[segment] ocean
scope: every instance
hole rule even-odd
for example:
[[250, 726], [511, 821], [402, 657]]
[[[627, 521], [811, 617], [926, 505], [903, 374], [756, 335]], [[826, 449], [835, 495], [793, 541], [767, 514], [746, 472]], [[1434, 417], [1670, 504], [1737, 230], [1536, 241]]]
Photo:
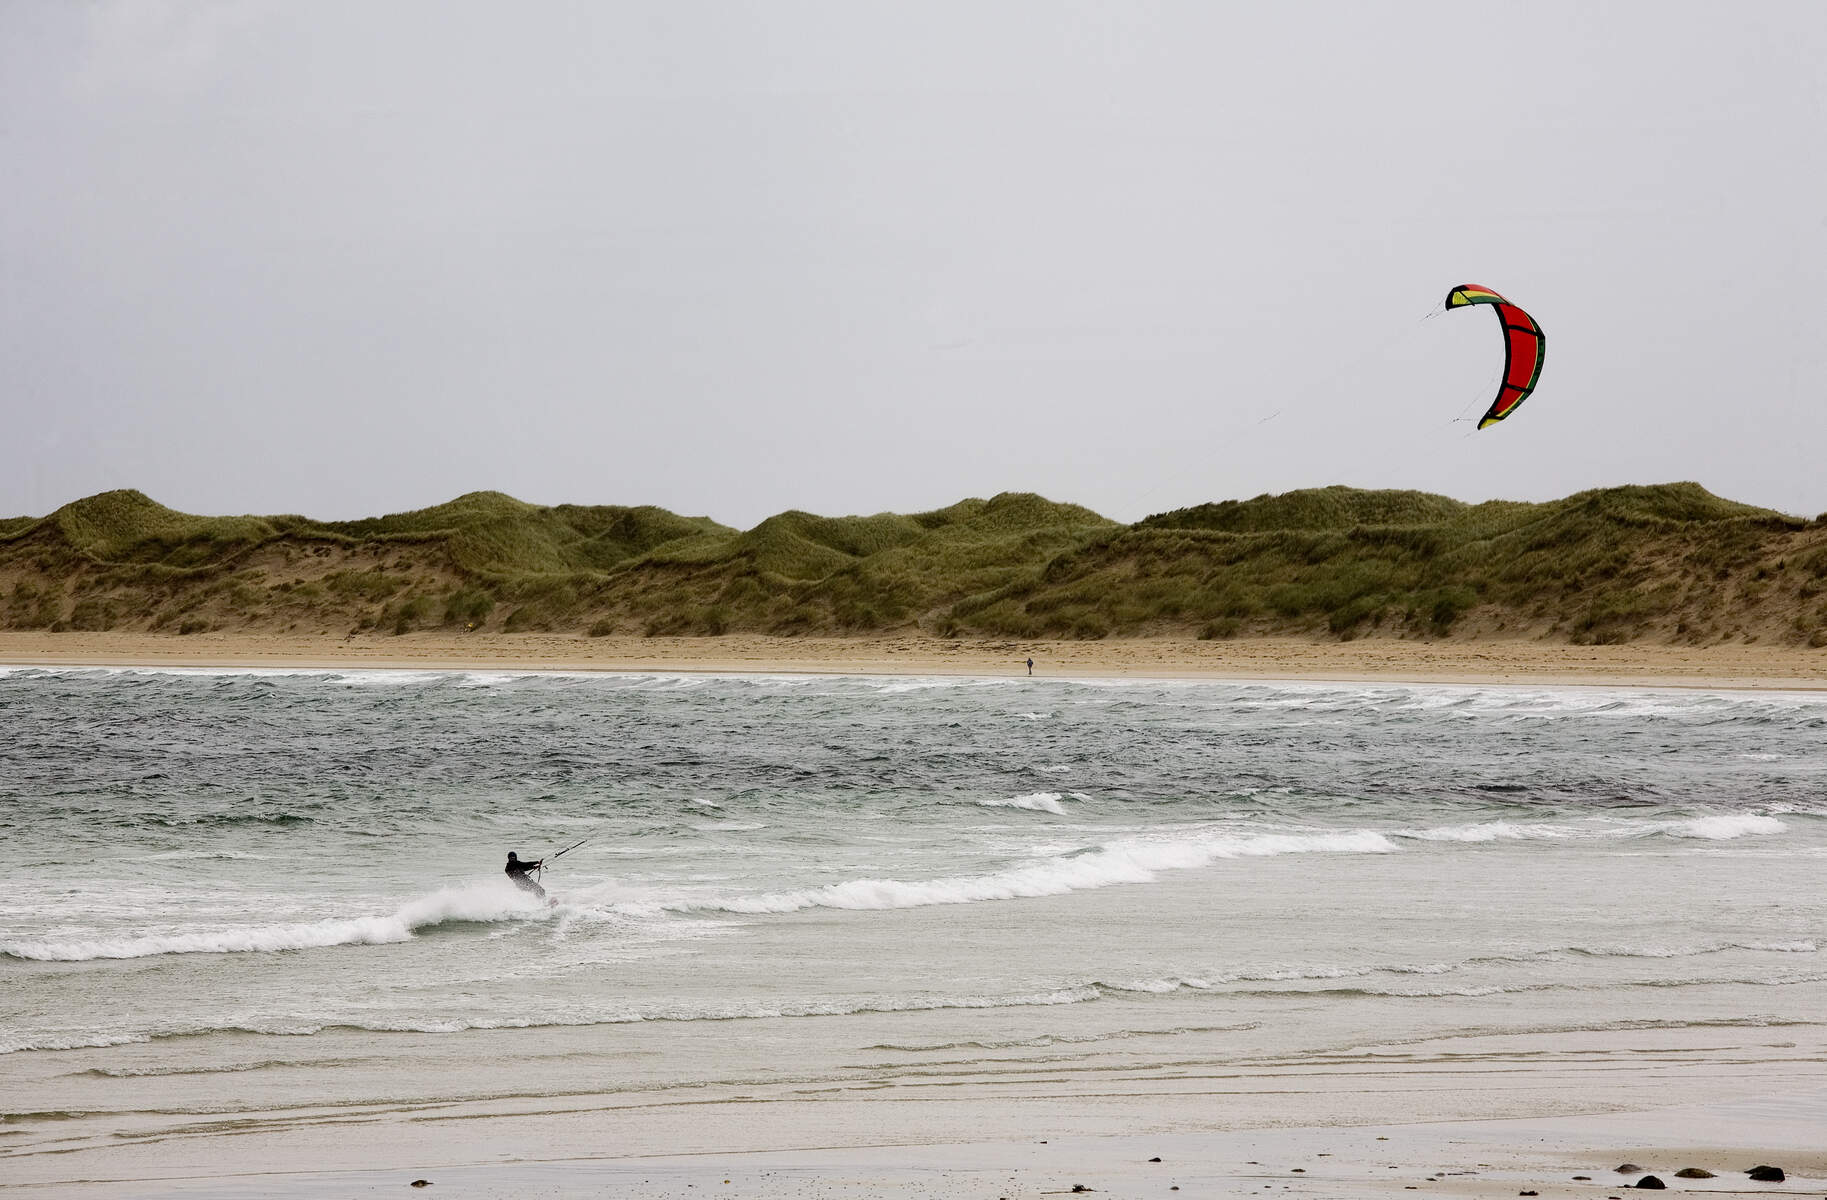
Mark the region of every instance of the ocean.
[[[0, 1111], [0, 1157], [245, 1128], [245, 1124], [545, 1097], [808, 1097], [873, 1094], [934, 1097], [963, 1080], [1019, 1094], [1120, 1091], [1119, 1080], [1209, 1077], [1240, 1066], [1393, 1054], [1426, 1040], [1705, 1029], [1775, 1035], [1827, 1019], [1827, 696], [1802, 693], [1336, 683], [437, 672], [431, 671], [0, 669]], [[584, 840], [542, 874], [552, 908], [513, 887], [501, 869], [508, 850], [534, 858]]]

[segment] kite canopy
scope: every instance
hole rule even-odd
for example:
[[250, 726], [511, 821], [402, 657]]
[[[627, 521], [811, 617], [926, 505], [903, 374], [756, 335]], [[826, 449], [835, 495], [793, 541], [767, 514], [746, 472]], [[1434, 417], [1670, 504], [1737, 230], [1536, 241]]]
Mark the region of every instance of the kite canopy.
[[1448, 310], [1475, 305], [1494, 305], [1505, 338], [1506, 360], [1499, 391], [1478, 425], [1479, 430], [1505, 419], [1531, 394], [1537, 384], [1545, 357], [1545, 336], [1540, 327], [1530, 315], [1493, 290], [1474, 284], [1464, 284], [1451, 289], [1444, 304]]

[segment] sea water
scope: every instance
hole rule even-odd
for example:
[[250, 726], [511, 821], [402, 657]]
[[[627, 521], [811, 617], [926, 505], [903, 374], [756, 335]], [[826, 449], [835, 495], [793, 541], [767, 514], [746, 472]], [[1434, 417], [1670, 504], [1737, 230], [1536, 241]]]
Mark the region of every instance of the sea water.
[[[0, 1108], [11, 1114], [0, 1154], [55, 1148], [79, 1137], [151, 1137], [197, 1115], [703, 1088], [918, 1089], [957, 1079], [1042, 1078], [1067, 1091], [1112, 1073], [1302, 1060], [1427, 1038], [1561, 1031], [1817, 1026], [1827, 1015], [1827, 696], [1802, 693], [1305, 683], [355, 671], [5, 669], [0, 677]], [[542, 875], [555, 907], [516, 889], [501, 871], [508, 850], [533, 859], [586, 838]]]

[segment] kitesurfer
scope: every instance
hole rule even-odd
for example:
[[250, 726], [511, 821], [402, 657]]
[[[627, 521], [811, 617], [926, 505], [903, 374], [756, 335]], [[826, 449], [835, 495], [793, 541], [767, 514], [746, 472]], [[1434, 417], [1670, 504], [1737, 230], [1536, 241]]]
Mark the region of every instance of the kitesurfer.
[[542, 867], [543, 860], [534, 860], [530, 862], [523, 862], [519, 860], [516, 852], [509, 851], [504, 872], [513, 880], [516, 886], [542, 899], [546, 897], [546, 893], [539, 883], [531, 877], [530, 872]]

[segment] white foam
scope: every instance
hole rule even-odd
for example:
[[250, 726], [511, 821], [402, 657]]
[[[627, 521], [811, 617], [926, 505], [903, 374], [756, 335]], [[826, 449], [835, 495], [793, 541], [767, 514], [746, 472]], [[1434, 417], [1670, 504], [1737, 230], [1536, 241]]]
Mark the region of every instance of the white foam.
[[1193, 977], [1162, 978], [1106, 981], [1100, 985], [1114, 991], [1164, 994], [1184, 989], [1205, 990], [1212, 986], [1208, 981]]
[[1124, 839], [1085, 851], [1052, 858], [985, 875], [944, 877], [930, 880], [858, 879], [816, 888], [750, 896], [710, 897], [662, 903], [658, 907], [679, 911], [716, 910], [740, 913], [787, 913], [815, 907], [859, 910], [892, 909], [1052, 896], [1115, 885], [1153, 882], [1161, 871], [1197, 869], [1224, 859], [1304, 853], [1387, 853], [1396, 849], [1386, 836], [1370, 831], [1332, 833], [1215, 835], [1173, 840]]
[[1423, 964], [1354, 965], [1264, 966], [1207, 974], [1124, 980], [1100, 980], [1098, 986], [1114, 991], [1164, 993], [1182, 990], [1204, 991], [1239, 983], [1291, 983], [1365, 978], [1380, 975], [1436, 975], [1452, 973], [1460, 968], [1458, 964], [1440, 962]]
[[139, 958], [166, 954], [268, 952], [350, 945], [396, 943], [410, 940], [416, 931], [452, 921], [488, 922], [526, 918], [543, 913], [528, 896], [506, 883], [487, 883], [441, 890], [405, 903], [391, 913], [294, 924], [236, 927], [108, 939], [0, 942], [0, 955], [43, 961], [78, 961]]
[[1810, 939], [1780, 942], [1740, 941], [1677, 945], [1573, 945], [1566, 948], [1567, 952], [1592, 957], [1660, 958], [1676, 958], [1702, 956], [1734, 951], [1765, 953], [1809, 954], [1818, 952], [1818, 944]]
[[1397, 990], [1366, 988], [1360, 990], [1364, 996], [1410, 999], [1445, 998], [1449, 997], [1478, 998], [1529, 991], [1548, 990], [1554, 985], [1524, 985], [1509, 987], [1494, 985], [1453, 988]]
[[48, 1034], [33, 1036], [0, 1038], [0, 1054], [28, 1051], [49, 1050], [57, 1051], [90, 1048], [103, 1048], [151, 1041], [150, 1035], [73, 1032]]
[[1741, 837], [1780, 833], [1788, 827], [1781, 821], [1772, 817], [1754, 814], [1732, 814], [1696, 818], [1665, 823], [1661, 830], [1674, 837], [1714, 840], [1729, 840]]
[[929, 676], [860, 676], [844, 678], [844, 682], [859, 685], [862, 689], [885, 695], [895, 695], [934, 690], [954, 690], [1010, 687], [1016, 685], [1014, 680], [996, 678]]
[[1755, 814], [1722, 814], [1702, 817], [1647, 821], [1631, 820], [1600, 820], [1578, 824], [1495, 821], [1456, 826], [1447, 826], [1392, 831], [1392, 836], [1430, 842], [1480, 843], [1507, 840], [1624, 839], [1660, 834], [1687, 839], [1725, 840], [1784, 832], [1786, 825], [1776, 818]]
[[510, 1016], [489, 1015], [430, 1017], [307, 1018], [292, 1020], [256, 1020], [217, 1025], [191, 1025], [123, 1035], [77, 1032], [0, 1041], [0, 1054], [31, 1050], [101, 1047], [149, 1042], [159, 1038], [221, 1032], [242, 1032], [273, 1036], [312, 1036], [334, 1028], [392, 1032], [454, 1033], [474, 1029], [516, 1029], [665, 1022], [723, 1021], [965, 1009], [969, 1010], [1057, 1006], [1099, 1001], [1105, 995], [1097, 986], [1081, 985], [1040, 991], [1005, 994], [929, 994], [904, 996], [878, 995], [784, 1003], [754, 999], [614, 1007], [589, 1004], [560, 1006], [544, 1012]]
[[1447, 826], [1416, 830], [1398, 831], [1397, 836], [1427, 841], [1477, 843], [1504, 840], [1552, 840], [1572, 836], [1573, 831], [1566, 826], [1549, 824], [1532, 825], [1498, 821], [1461, 826]]
[[1065, 810], [1060, 802], [1064, 794], [1056, 792], [1039, 792], [1005, 799], [987, 799], [976, 801], [982, 807], [1003, 807], [1046, 812], [1058, 815], [1065, 815]]

